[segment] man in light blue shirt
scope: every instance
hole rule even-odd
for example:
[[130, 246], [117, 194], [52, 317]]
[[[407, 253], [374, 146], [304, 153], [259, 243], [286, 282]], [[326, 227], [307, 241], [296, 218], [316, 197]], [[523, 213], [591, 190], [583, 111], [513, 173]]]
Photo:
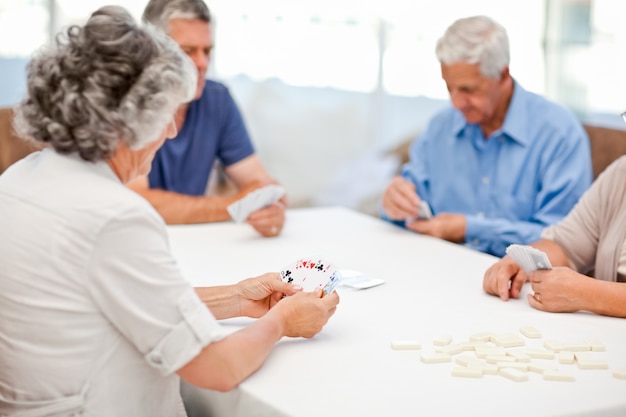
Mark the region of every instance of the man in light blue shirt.
[[[438, 42], [436, 51], [453, 106], [439, 112], [411, 147], [410, 160], [385, 191], [382, 202], [383, 218], [404, 225], [410, 230], [455, 242], [497, 256], [503, 256], [507, 246], [513, 243], [525, 244], [538, 240], [544, 227], [559, 221], [568, 213], [591, 183], [593, 177], [589, 141], [581, 124], [570, 111], [522, 88], [509, 74], [509, 49], [506, 31], [499, 24], [484, 15], [457, 20]], [[432, 218], [424, 220], [419, 206], [427, 202], [433, 214]]]

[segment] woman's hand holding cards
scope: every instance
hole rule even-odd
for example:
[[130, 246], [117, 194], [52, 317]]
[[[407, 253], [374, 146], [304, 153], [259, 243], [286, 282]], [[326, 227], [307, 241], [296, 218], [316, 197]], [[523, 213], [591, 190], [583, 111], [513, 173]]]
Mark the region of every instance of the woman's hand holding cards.
[[274, 272], [265, 274], [257, 277], [243, 280], [236, 284], [236, 293], [239, 298], [240, 314], [242, 316], [257, 318], [263, 315], [272, 308], [286, 295], [292, 295], [302, 290], [301, 286], [283, 282], [279, 274]]
[[339, 302], [339, 297], [334, 289], [338, 282], [338, 274], [335, 267], [329, 263], [318, 259], [300, 259], [286, 268], [280, 273], [269, 273], [253, 278], [245, 279], [234, 285], [234, 292], [239, 308], [239, 315], [267, 320], [276, 320], [277, 328], [281, 336], [310, 338], [321, 331], [323, 327], [334, 313]]
[[335, 292], [322, 297], [323, 290], [318, 288], [311, 292], [306, 292], [302, 291], [281, 300], [267, 315], [279, 314], [283, 327], [281, 335], [291, 337], [300, 337], [311, 338], [321, 331], [324, 326], [335, 312], [339, 301], [339, 295]]

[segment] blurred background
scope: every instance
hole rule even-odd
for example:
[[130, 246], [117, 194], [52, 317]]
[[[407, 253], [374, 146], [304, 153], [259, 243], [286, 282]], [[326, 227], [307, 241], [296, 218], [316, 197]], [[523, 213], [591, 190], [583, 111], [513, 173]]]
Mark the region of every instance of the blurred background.
[[[382, 191], [400, 166], [400, 147], [416, 137], [431, 116], [447, 102], [447, 89], [440, 77], [439, 66], [434, 53], [435, 43], [447, 26], [460, 17], [479, 14], [492, 16], [507, 28], [511, 46], [511, 74], [527, 89], [546, 96], [573, 110], [584, 123], [621, 129], [626, 127], [618, 114], [626, 109], [626, 24], [626, 2], [622, 0], [440, 0], [393, 0], [364, 2], [355, 0], [265, 0], [207, 0], [215, 25], [215, 47], [208, 77], [226, 83], [240, 107], [261, 160], [273, 176], [287, 187], [291, 206], [342, 205], [374, 214]], [[92, 11], [105, 4], [121, 4], [139, 19], [146, 0], [0, 0], [0, 107], [9, 107], [20, 101], [25, 92], [25, 66], [33, 52], [54, 40], [55, 34], [72, 23], [83, 23]]]

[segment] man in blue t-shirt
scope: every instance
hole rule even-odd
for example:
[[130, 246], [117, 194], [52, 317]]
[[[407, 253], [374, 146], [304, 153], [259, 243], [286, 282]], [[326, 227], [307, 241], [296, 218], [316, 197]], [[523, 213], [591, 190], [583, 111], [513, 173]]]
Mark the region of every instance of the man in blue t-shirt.
[[[129, 187], [144, 196], [157, 210], [168, 224], [216, 222], [231, 219], [226, 207], [259, 187], [277, 183], [269, 175], [256, 155], [239, 110], [228, 90], [223, 84], [205, 79], [213, 43], [213, 36], [210, 13], [203, 0], [150, 0], [144, 11], [143, 20], [163, 29], [193, 61], [198, 71], [198, 82], [196, 95], [193, 101], [180, 107], [174, 116], [178, 132], [176, 137], [167, 141], [156, 154], [149, 175], [130, 182]], [[284, 224], [286, 200], [284, 196], [280, 201], [252, 213], [247, 220], [262, 236], [278, 236]], [[217, 160], [221, 163], [227, 176], [239, 189], [235, 195], [206, 195], [209, 177]]]
[[[441, 72], [448, 89], [452, 105], [438, 113], [411, 147], [410, 160], [384, 192], [382, 202], [382, 216], [413, 231], [437, 237], [497, 256], [503, 256], [507, 246], [513, 243], [526, 244], [539, 240], [542, 228], [561, 220], [573, 207], [592, 181], [592, 169], [589, 140], [581, 124], [570, 111], [522, 88], [509, 74], [509, 45], [505, 29], [485, 15], [457, 20], [438, 42], [436, 52], [441, 65]], [[428, 204], [422, 211], [434, 214], [431, 219], [422, 219], [420, 206]]]

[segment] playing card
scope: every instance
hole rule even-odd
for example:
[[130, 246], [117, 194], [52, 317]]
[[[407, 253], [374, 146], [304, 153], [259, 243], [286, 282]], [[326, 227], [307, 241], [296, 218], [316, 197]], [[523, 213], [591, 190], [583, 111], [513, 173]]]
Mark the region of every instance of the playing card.
[[238, 223], [244, 222], [250, 214], [264, 207], [269, 206], [283, 197], [286, 191], [282, 186], [276, 185], [268, 185], [255, 190], [249, 193], [241, 199], [229, 205], [227, 209], [233, 220]]
[[344, 269], [338, 271], [339, 277], [339, 285], [359, 290], [369, 288], [383, 284], [385, 282], [383, 279], [370, 277], [358, 271], [352, 270], [342, 270]]
[[317, 288], [323, 289], [325, 295], [330, 294], [339, 282], [339, 275], [335, 267], [329, 262], [316, 258], [302, 258], [289, 265], [280, 272], [282, 280], [288, 283], [300, 285], [304, 291], [313, 291]]
[[527, 274], [529, 274], [536, 270], [541, 270], [552, 269], [552, 267], [548, 257], [545, 253], [533, 247], [526, 245], [512, 244], [507, 247], [506, 252]]
[[424, 200], [420, 200], [420, 206], [419, 210], [418, 219], [429, 219], [433, 217], [432, 212], [430, 207], [428, 203]]
[[432, 211], [428, 203], [424, 200], [420, 200], [418, 214], [419, 215], [415, 218], [408, 218], [404, 221], [408, 222], [412, 222], [418, 220], [427, 220], [432, 218], [433, 216]]

